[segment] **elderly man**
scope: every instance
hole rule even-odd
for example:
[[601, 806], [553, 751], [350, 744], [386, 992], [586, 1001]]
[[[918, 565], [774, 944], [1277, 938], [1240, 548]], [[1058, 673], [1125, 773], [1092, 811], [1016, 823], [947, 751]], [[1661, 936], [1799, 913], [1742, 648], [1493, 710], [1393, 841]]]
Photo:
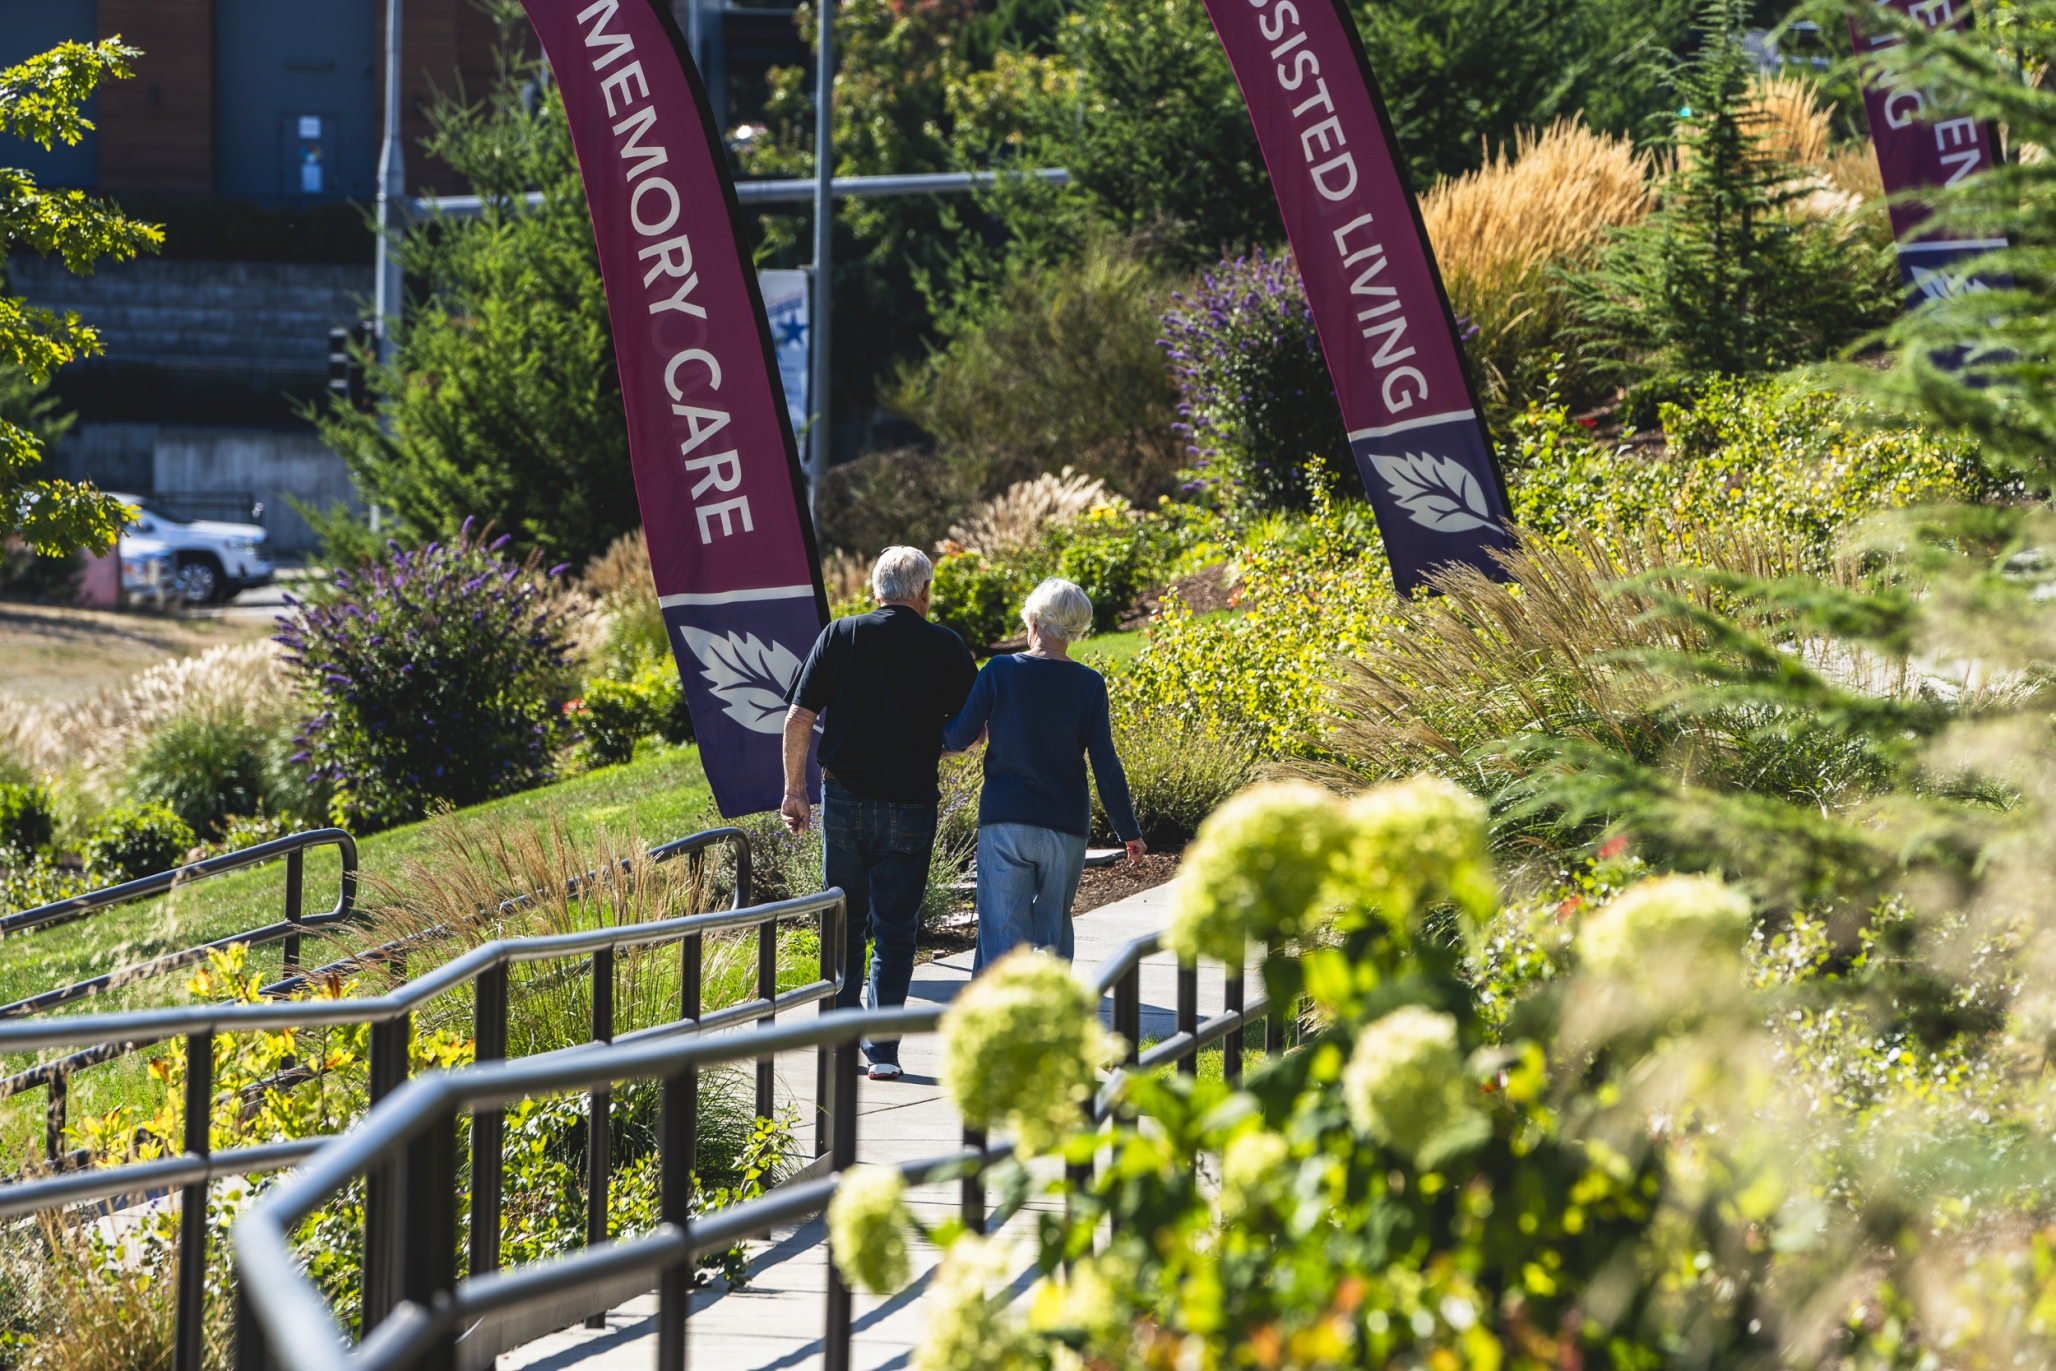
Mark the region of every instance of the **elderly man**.
[[[842, 887], [847, 897], [846, 960], [838, 1007], [858, 1006], [864, 975], [867, 932], [874, 949], [869, 974], [871, 1008], [902, 1006], [911, 980], [919, 915], [935, 836], [943, 726], [961, 709], [978, 675], [971, 654], [956, 633], [926, 620], [933, 574], [928, 557], [912, 547], [893, 547], [878, 557], [871, 584], [879, 609], [835, 621], [821, 632], [786, 699], [790, 707], [784, 726], [784, 822], [791, 832], [805, 832], [811, 819], [804, 778], [807, 747], [817, 716], [825, 715], [818, 755], [824, 778], [822, 813], [825, 884]], [[873, 1081], [900, 1077], [897, 1040], [864, 1043]]]

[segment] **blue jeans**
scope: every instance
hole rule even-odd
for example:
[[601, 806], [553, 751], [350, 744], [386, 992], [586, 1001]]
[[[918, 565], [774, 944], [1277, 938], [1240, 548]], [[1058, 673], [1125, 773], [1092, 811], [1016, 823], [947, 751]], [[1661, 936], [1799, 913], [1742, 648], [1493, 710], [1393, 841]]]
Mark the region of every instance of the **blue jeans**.
[[[857, 1008], [865, 981], [866, 937], [874, 947], [869, 975], [871, 1009], [900, 1007], [906, 1000], [914, 963], [917, 930], [936, 829], [936, 805], [888, 802], [858, 794], [830, 778], [823, 785], [824, 884], [843, 889], [847, 902], [844, 979], [836, 1000], [837, 1008]], [[899, 1042], [895, 1039], [862, 1044], [870, 1061], [897, 1063]]]
[[977, 893], [978, 935], [974, 974], [1022, 944], [1052, 950], [1068, 962], [1074, 954], [1071, 908], [1080, 882], [1086, 848], [1086, 837], [1033, 825], [997, 824], [980, 827], [977, 850]]

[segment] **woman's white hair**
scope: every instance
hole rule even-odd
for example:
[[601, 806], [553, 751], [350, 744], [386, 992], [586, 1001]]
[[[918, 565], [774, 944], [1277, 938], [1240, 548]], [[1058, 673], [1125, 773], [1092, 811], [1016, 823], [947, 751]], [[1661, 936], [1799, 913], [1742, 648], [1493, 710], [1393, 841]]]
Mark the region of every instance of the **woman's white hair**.
[[875, 598], [882, 603], [914, 601], [933, 581], [933, 570], [929, 558], [915, 547], [895, 546], [887, 549], [879, 556], [872, 571], [871, 582]]
[[1085, 592], [1076, 584], [1060, 578], [1049, 578], [1040, 583], [1030, 594], [1022, 610], [1022, 622], [1031, 630], [1039, 629], [1045, 634], [1070, 642], [1085, 636], [1092, 628], [1093, 606]]

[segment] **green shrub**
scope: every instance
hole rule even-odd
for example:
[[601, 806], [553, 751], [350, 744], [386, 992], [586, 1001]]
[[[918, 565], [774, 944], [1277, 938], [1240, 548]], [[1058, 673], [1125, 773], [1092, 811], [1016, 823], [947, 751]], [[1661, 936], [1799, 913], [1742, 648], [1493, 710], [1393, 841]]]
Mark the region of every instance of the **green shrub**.
[[936, 558], [929, 614], [934, 621], [955, 631], [975, 653], [1020, 631], [1017, 613], [1035, 582], [1012, 564], [990, 560], [978, 553], [959, 553]]
[[582, 732], [585, 758], [591, 765], [608, 765], [631, 761], [637, 741], [655, 735], [674, 745], [691, 741], [694, 733], [682, 686], [674, 661], [668, 657], [644, 657], [625, 680], [609, 675], [587, 681], [581, 700], [566, 708]]
[[56, 825], [55, 802], [50, 788], [44, 784], [0, 784], [0, 848], [24, 858], [30, 857], [51, 845]]
[[212, 840], [231, 816], [257, 814], [266, 801], [265, 730], [248, 716], [193, 711], [176, 717], [147, 735], [130, 764], [127, 793], [138, 801], [160, 803], [173, 811], [194, 832]]
[[1807, 387], [1772, 381], [1716, 380], [1693, 387], [1690, 402], [1659, 407], [1667, 441], [1661, 455], [1651, 458], [1596, 442], [1557, 403], [1532, 406], [1513, 422], [1514, 443], [1505, 455], [1514, 523], [1558, 542], [1593, 533], [1607, 539], [1614, 527], [1632, 532], [1654, 520], [1673, 530], [1752, 530], [1804, 546], [1814, 570], [1822, 570], [1850, 526], [1879, 510], [2005, 493], [1982, 466], [1975, 446], [1916, 425], [1886, 426], [1872, 406]]
[[255, 815], [235, 815], [226, 820], [218, 846], [224, 852], [235, 852], [292, 834], [296, 830], [293, 824], [280, 817], [260, 813]]
[[102, 815], [80, 849], [88, 876], [100, 884], [117, 884], [178, 867], [197, 841], [193, 829], [171, 809], [160, 802], [123, 803]]
[[77, 870], [55, 864], [41, 855], [0, 875], [0, 904], [10, 911], [29, 909], [66, 899], [92, 888], [93, 883]]

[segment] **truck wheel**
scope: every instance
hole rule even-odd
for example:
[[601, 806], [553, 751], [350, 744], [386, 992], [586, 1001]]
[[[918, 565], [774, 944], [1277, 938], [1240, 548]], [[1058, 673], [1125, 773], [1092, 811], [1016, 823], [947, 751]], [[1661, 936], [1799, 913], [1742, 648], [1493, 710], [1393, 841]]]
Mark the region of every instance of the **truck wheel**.
[[201, 605], [211, 603], [220, 597], [224, 582], [218, 568], [211, 558], [195, 558], [181, 563], [177, 572], [177, 581], [181, 598], [189, 605]]

